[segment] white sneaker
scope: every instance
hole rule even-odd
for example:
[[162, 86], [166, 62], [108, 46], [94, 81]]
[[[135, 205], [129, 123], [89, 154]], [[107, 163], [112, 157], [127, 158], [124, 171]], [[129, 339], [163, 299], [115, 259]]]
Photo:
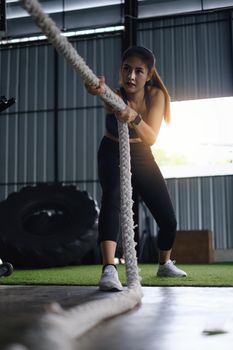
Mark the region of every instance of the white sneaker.
[[99, 289], [102, 291], [122, 291], [123, 289], [123, 288], [118, 276], [118, 273], [115, 267], [111, 265], [107, 265], [102, 273], [99, 284]]
[[175, 266], [175, 261], [168, 260], [165, 264], [161, 265], [160, 264], [157, 272], [157, 276], [160, 277], [186, 277], [187, 275], [188, 274], [184, 271], [180, 269]]

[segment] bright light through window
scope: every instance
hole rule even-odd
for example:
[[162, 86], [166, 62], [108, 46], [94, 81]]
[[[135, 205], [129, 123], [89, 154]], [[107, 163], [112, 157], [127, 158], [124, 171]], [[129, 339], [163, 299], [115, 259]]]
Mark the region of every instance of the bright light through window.
[[163, 123], [157, 142], [152, 147], [152, 151], [157, 162], [165, 178], [203, 176], [233, 174], [233, 97], [228, 97], [224, 98], [208, 99], [177, 102], [171, 102], [171, 107], [172, 121], [168, 126]]

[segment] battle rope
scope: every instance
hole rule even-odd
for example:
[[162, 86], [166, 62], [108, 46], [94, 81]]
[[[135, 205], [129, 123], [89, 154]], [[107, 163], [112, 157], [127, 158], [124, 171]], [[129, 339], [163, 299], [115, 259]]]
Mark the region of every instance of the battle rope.
[[[41, 319], [37, 329], [30, 332], [27, 345], [31, 348], [31, 343], [34, 350], [54, 350], [65, 349], [70, 350], [74, 348], [73, 340], [81, 335], [100, 322], [107, 318], [120, 314], [133, 308], [141, 302], [142, 295], [135, 248], [134, 235], [134, 227], [132, 205], [132, 192], [130, 162], [129, 136], [127, 123], [118, 123], [120, 158], [121, 205], [121, 222], [122, 240], [125, 259], [127, 286], [128, 288], [122, 292], [116, 294], [112, 297], [101, 300], [89, 302], [72, 308], [68, 310], [64, 310], [58, 305], [50, 307], [52, 312], [48, 313]], [[28, 12], [39, 27], [59, 53], [61, 53], [74, 68], [84, 81], [87, 84], [99, 86], [99, 80], [70, 43], [65, 36], [62, 35], [54, 22], [43, 10], [37, 0], [21, 0], [22, 5]], [[118, 111], [124, 110], [126, 106], [122, 99], [118, 96], [106, 85], [106, 91], [99, 97]], [[63, 340], [66, 343], [64, 348]]]

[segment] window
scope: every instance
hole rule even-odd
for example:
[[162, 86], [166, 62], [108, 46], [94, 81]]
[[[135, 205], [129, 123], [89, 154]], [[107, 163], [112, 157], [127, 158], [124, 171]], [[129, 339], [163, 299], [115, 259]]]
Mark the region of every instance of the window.
[[173, 102], [171, 104], [172, 121], [168, 126], [163, 123], [157, 142], [152, 147], [152, 151], [157, 162], [160, 166], [162, 172], [165, 178], [183, 177], [204, 176], [233, 174], [233, 97], [206, 99], [189, 101]]

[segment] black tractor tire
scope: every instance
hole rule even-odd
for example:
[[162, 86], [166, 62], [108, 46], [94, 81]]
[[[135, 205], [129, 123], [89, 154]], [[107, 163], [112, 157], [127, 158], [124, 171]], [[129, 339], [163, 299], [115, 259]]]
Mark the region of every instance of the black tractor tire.
[[81, 264], [86, 254], [97, 245], [97, 234], [98, 208], [96, 202], [90, 197], [86, 191], [80, 191], [76, 186], [64, 186], [60, 184], [38, 184], [40, 185], [22, 188], [19, 192], [10, 194], [7, 199], [0, 203], [0, 255], [3, 260], [9, 261], [17, 268], [42, 268]]
[[9, 262], [4, 262], [4, 263], [0, 265], [0, 277], [6, 277], [11, 275], [13, 271], [13, 267], [12, 264], [8, 263]]

